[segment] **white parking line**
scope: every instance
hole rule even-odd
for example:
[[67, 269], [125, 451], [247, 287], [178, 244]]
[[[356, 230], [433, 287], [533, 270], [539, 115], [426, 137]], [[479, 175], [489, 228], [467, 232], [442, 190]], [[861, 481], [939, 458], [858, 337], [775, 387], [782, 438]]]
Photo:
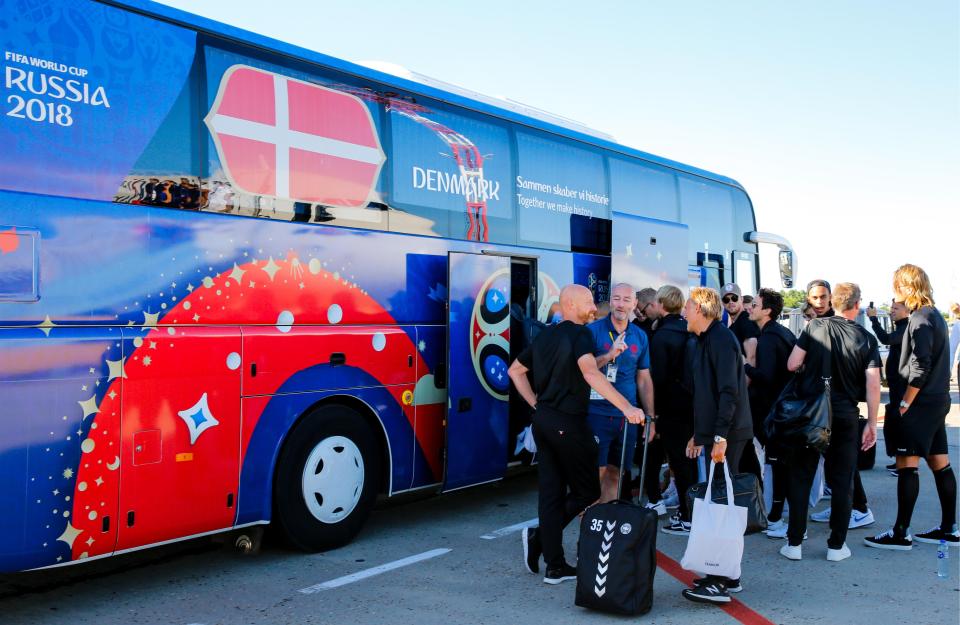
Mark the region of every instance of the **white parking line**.
[[342, 586], [390, 571], [443, 555], [452, 550], [448, 548], [440, 548], [411, 556], [352, 574], [298, 590], [302, 593], [310, 594], [335, 588]]
[[532, 526], [536, 526], [538, 523], [538, 519], [534, 518], [523, 522], [498, 529], [490, 533], [482, 535], [480, 538], [488, 540], [492, 540], [521, 530], [525, 527]]

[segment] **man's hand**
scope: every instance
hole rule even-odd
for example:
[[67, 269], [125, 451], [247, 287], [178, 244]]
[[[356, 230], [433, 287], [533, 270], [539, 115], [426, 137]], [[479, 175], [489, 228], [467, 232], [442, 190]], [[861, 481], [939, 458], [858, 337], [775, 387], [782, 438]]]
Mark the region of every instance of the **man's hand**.
[[686, 449], [686, 456], [691, 459], [696, 458], [700, 456], [703, 450], [703, 445], [695, 445], [694, 438], [691, 437], [687, 444]]
[[877, 434], [876, 425], [868, 423], [865, 427], [863, 432], [861, 450], [866, 451], [873, 447], [877, 441]]
[[655, 421], [651, 420], [648, 436], [647, 438], [647, 442], [651, 442], [655, 438], [656, 430]]
[[625, 336], [625, 332], [618, 334], [617, 339], [615, 339], [611, 348], [607, 354], [611, 361], [615, 359], [625, 351], [626, 351], [627, 347]]
[[714, 462], [721, 463], [725, 461], [725, 453], [727, 446], [727, 442], [723, 441], [718, 443], [714, 443], [712, 450], [711, 457]]
[[866, 310], [866, 315], [868, 318], [873, 317], [877, 317], [877, 309], [873, 307], [868, 307]]
[[625, 417], [626, 417], [627, 421], [633, 424], [638, 424], [643, 425], [645, 422], [645, 416], [643, 410], [638, 407], [632, 406], [627, 410], [623, 412]]

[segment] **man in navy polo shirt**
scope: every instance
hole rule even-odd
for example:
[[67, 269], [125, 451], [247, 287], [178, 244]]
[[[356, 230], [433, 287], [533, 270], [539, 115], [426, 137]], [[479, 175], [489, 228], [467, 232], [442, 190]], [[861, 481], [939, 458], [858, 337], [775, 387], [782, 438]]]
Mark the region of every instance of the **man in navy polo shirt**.
[[[645, 414], [653, 415], [653, 385], [649, 370], [649, 357], [648, 340], [644, 332], [628, 319], [636, 304], [632, 285], [621, 283], [614, 286], [611, 292], [610, 315], [587, 326], [593, 335], [597, 365], [616, 389], [633, 405], [637, 405], [638, 392]], [[623, 427], [629, 427], [625, 461], [627, 467], [631, 466], [637, 439], [637, 426], [625, 423], [624, 414], [596, 392], [592, 390], [588, 412], [588, 420], [599, 447], [598, 462], [601, 486], [601, 503], [615, 499], [620, 477], [620, 464], [623, 441]], [[652, 422], [649, 436], [654, 434]]]

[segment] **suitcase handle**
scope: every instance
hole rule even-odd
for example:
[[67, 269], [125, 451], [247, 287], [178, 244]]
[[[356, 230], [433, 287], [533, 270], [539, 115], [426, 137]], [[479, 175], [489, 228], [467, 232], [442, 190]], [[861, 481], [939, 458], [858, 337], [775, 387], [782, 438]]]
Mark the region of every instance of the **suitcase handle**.
[[[617, 491], [617, 500], [621, 499], [624, 474], [625, 470], [626, 444], [627, 446], [628, 429], [630, 424], [624, 417], [624, 430], [621, 453], [620, 467]], [[642, 491], [645, 478], [648, 437], [650, 423], [656, 418], [651, 415], [645, 415], [645, 421], [642, 434], [643, 442], [643, 450], [641, 468], [640, 482]]]

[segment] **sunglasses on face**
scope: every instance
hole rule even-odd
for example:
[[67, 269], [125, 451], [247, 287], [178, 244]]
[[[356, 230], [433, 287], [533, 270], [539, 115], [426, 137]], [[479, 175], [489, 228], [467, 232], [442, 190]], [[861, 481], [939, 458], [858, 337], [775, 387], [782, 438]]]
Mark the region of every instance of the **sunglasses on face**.
[[735, 294], [732, 294], [725, 296], [721, 299], [724, 304], [731, 302], [736, 302], [739, 300], [739, 296]]

